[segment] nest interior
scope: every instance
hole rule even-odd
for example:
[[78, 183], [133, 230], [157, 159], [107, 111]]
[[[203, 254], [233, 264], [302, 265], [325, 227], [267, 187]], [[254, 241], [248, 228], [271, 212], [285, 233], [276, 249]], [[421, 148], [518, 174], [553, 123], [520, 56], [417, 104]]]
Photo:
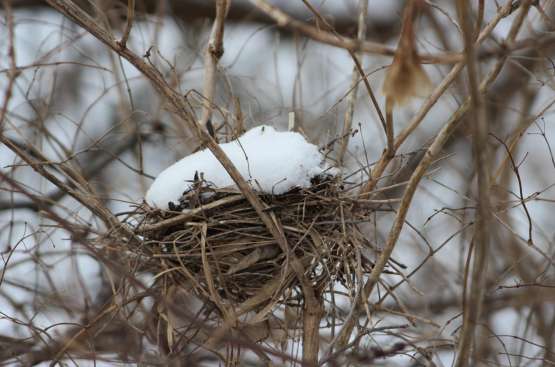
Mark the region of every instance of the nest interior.
[[256, 212], [239, 191], [230, 189], [215, 189], [205, 182], [196, 182], [191, 190], [183, 194], [178, 205], [170, 205], [171, 210], [164, 211], [143, 205], [140, 209], [137, 231], [145, 240], [141, 254], [149, 271], [155, 274], [157, 280], [164, 279], [165, 283], [183, 287], [208, 300], [239, 304], [268, 291], [272, 294], [256, 304], [261, 307], [270, 302], [292, 305], [300, 304], [301, 296], [299, 284], [287, 261], [292, 253], [301, 261], [305, 269], [305, 274], [317, 292], [324, 293], [332, 283], [340, 282], [350, 290], [355, 282], [355, 269], [370, 270], [371, 264], [360, 255], [360, 248], [371, 246], [357, 226], [363, 219], [354, 208], [353, 202], [345, 193], [340, 178], [329, 176], [313, 178], [310, 188], [295, 188], [282, 195], [257, 194], [266, 205], [266, 209], [280, 226], [289, 244], [289, 252], [282, 251]]

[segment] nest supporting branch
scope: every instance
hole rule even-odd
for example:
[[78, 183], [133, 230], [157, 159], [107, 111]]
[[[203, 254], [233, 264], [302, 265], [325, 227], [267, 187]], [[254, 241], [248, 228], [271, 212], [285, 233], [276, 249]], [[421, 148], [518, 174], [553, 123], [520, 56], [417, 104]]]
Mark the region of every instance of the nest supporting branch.
[[178, 204], [172, 206], [173, 210], [167, 211], [141, 206], [136, 213], [137, 224], [136, 233], [144, 239], [142, 248], [136, 250], [144, 260], [144, 268], [154, 274], [157, 282], [177, 286], [205, 302], [213, 305], [218, 315], [220, 325], [207, 343], [213, 347], [248, 314], [249, 324], [267, 320], [282, 307], [296, 307], [302, 314], [303, 346], [303, 360], [309, 365], [317, 362], [320, 337], [320, 324], [324, 311], [323, 303], [331, 283], [339, 282], [348, 289], [355, 289], [357, 280], [353, 270], [362, 265], [361, 272], [368, 273], [373, 265], [368, 261], [359, 262], [361, 249], [372, 247], [357, 226], [367, 220], [367, 213], [356, 209], [351, 198], [346, 194], [340, 181], [334, 177], [314, 177], [311, 188], [295, 188], [282, 195], [257, 194], [265, 206], [265, 211], [286, 239], [288, 247], [284, 249], [269, 230], [256, 211], [242, 194], [232, 189], [214, 189], [204, 182], [200, 182], [182, 196]]

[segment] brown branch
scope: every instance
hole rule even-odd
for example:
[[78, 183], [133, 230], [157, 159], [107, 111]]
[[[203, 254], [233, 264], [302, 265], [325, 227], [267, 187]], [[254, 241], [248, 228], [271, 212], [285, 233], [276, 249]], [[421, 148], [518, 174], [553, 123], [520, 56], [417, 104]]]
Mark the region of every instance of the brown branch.
[[[214, 19], [216, 14], [215, 7], [215, 1], [199, 0], [168, 0], [165, 12], [170, 15], [187, 23], [201, 19]], [[270, 26], [275, 24], [274, 20], [263, 12], [259, 11], [250, 4], [240, 1], [232, 1], [226, 18], [227, 22], [247, 24], [254, 24]], [[381, 17], [377, 19], [373, 19], [367, 23], [370, 38], [382, 42], [387, 41], [396, 35], [398, 31], [398, 23], [396, 17]], [[346, 15], [335, 15], [332, 22], [336, 31], [346, 36], [356, 34], [357, 22], [347, 13]], [[138, 0], [137, 5], [137, 18], [142, 14], [159, 14], [160, 0]], [[16, 9], [35, 9], [48, 6], [43, 0], [12, 0], [12, 7]], [[102, 2], [104, 7], [109, 9], [122, 8], [127, 5], [127, 0], [106, 0]], [[76, 0], [75, 4], [91, 14], [93, 10], [88, 0]], [[291, 30], [287, 28], [281, 28], [284, 37], [291, 36]], [[296, 18], [304, 18], [307, 13], [295, 13]]]
[[[526, 215], [528, 223], [528, 242], [531, 246], [534, 243], [532, 235], [533, 231], [533, 225], [531, 216], [527, 206], [523, 191], [523, 182], [521, 176], [519, 172], [519, 168], [516, 163], [509, 147], [505, 142], [496, 136], [492, 134], [490, 134], [493, 138], [499, 142], [504, 148], [510, 162], [514, 173], [517, 179], [519, 191], [519, 195], [518, 196]], [[549, 144], [547, 140], [545, 141]]]
[[126, 47], [132, 26], [135, 14], [135, 0], [128, 0], [127, 11], [127, 21], [126, 26], [124, 30], [123, 35], [120, 41], [119, 42], [121, 47], [124, 48]]
[[[478, 212], [479, 229], [476, 230], [474, 238], [476, 250], [473, 266], [472, 280], [468, 302], [465, 303], [463, 328], [461, 333], [456, 364], [457, 367], [468, 366], [468, 360], [475, 327], [478, 321], [483, 295], [483, 288], [485, 279], [484, 268], [486, 263], [488, 234], [487, 220], [490, 215], [488, 202], [489, 182], [488, 177], [490, 173], [487, 167], [487, 153], [482, 149], [487, 142], [487, 126], [483, 120], [481, 126], [476, 125], [475, 132], [477, 141], [475, 145], [484, 145], [480, 147], [476, 147], [474, 152], [478, 174], [479, 205]], [[531, 1], [527, 0], [521, 3], [520, 12], [514, 20], [509, 31], [506, 42], [510, 44], [514, 41], [527, 15], [531, 5]], [[499, 60], [488, 77], [483, 84], [489, 85], [498, 76], [505, 63], [507, 55]], [[486, 91], [481, 88], [475, 92], [471, 91], [473, 99], [478, 100], [478, 96]], [[486, 116], [476, 116], [477, 119], [484, 119]], [[473, 108], [483, 108], [478, 105]]]
[[[388, 262], [398, 239], [416, 190], [420, 181], [429, 167], [433, 162], [447, 140], [455, 130], [466, 110], [461, 107], [442, 128], [426, 152], [423, 158], [417, 166], [408, 183], [399, 208], [395, 217], [394, 222], [387, 238], [386, 243], [373, 267], [371, 272], [364, 286], [362, 299], [367, 299], [372, 292]], [[350, 317], [345, 322], [336, 339], [336, 342], [340, 348], [347, 343], [350, 337], [355, 324], [354, 318]], [[357, 303], [351, 307], [358, 307]]]
[[317, 41], [356, 52], [362, 51], [372, 53], [393, 56], [394, 50], [384, 45], [372, 42], [362, 42], [346, 37], [338, 37], [331, 32], [327, 32], [295, 19], [276, 7], [264, 0], [250, 0], [251, 3], [274, 20], [279, 27], [289, 28]]
[[392, 97], [386, 97], [386, 119], [385, 117], [386, 125], [386, 130], [385, 128], [386, 136], [386, 141], [385, 156], [389, 159], [393, 159], [395, 155], [395, 142], [394, 133], [395, 135], [394, 127], [393, 114], [395, 103]]
[[[359, 82], [359, 76], [360, 74], [367, 84], [367, 80], [361, 66], [356, 53], [351, 52], [351, 56], [355, 64], [353, 68], [350, 87], [347, 102], [347, 107], [345, 113], [341, 144], [340, 146], [337, 160], [340, 167], [343, 165], [345, 155], [351, 134], [352, 124]], [[368, 0], [360, 0], [359, 3], [358, 29], [357, 36], [357, 40], [362, 41], [366, 38], [366, 21], [368, 10]], [[371, 87], [369, 90], [373, 98]]]
[[[0, 140], [4, 145], [18, 156], [39, 174], [48, 180], [60, 189], [70, 195], [102, 220], [108, 229], [116, 231], [131, 239], [134, 239], [134, 234], [127, 226], [120, 223], [115, 216], [104, 207], [94, 195], [92, 195], [83, 188], [83, 177], [79, 175], [72, 169], [68, 166], [63, 164], [54, 165], [39, 151], [33, 147], [28, 145], [27, 148], [34, 153], [30, 154], [9, 139], [0, 134]], [[48, 167], [66, 176], [74, 182], [71, 185], [61, 180], [54, 174], [48, 171], [45, 167]], [[32, 156], [41, 158], [37, 160]]]
[[8, 30], [7, 34], [8, 42], [8, 58], [9, 62], [8, 83], [4, 95], [4, 100], [0, 110], [0, 135], [3, 134], [5, 120], [9, 103], [11, 99], [16, 78], [19, 76], [20, 72], [17, 68], [15, 59], [16, 57], [14, 45], [14, 26], [11, 0], [4, 0], [3, 3], [4, 13]]
[[[439, 84], [431, 94], [425, 101], [419, 110], [409, 123], [399, 134], [395, 140], [395, 150], [398, 150], [400, 147], [412, 133], [422, 122], [428, 113], [438, 100], [442, 96], [464, 68], [465, 64], [464, 60], [455, 65]], [[392, 158], [384, 152], [377, 163], [372, 170], [372, 174], [367, 183], [362, 188], [361, 195], [368, 195], [374, 188], [385, 171]], [[500, 21], [511, 13], [511, 4], [509, 1], [505, 6], [500, 9], [495, 16], [482, 31], [476, 41], [477, 48], [491, 33]], [[492, 72], [491, 76], [494, 80], [498, 74]]]
[[[128, 48], [122, 48], [110, 33], [101, 27], [80, 8], [71, 1], [63, 0], [47, 0], [47, 3], [64, 15], [85, 29], [100, 41], [131, 63], [150, 81], [160, 94], [164, 96], [173, 107], [178, 115], [207, 147], [222, 165], [238, 187], [241, 192], [255, 210], [268, 230], [275, 239], [283, 253], [287, 254], [290, 260], [290, 265], [300, 282], [305, 302], [304, 309], [315, 309], [319, 307], [319, 302], [311, 285], [304, 273], [304, 267], [299, 259], [290, 251], [289, 246], [279, 222], [266, 211], [266, 206], [254, 192], [218, 144], [210, 135], [207, 130], [198, 123], [190, 109], [187, 99], [169, 85], [157, 69], [144, 61]], [[233, 323], [225, 323], [224, 328], [232, 327]]]
[[196, 121], [188, 106], [185, 98], [169, 86], [160, 73], [153, 67], [145, 62], [128, 48], [122, 49], [117, 42], [109, 32], [103, 29], [80, 8], [70, 1], [58, 0], [48, 0], [47, 2], [58, 11], [81, 26], [106, 45], [126, 59], [147, 77], [161, 94], [168, 99], [180, 116], [206, 145], [222, 164], [226, 169], [241, 191], [257, 211], [264, 222], [280, 244], [285, 245], [284, 240], [277, 229], [275, 225], [264, 211], [263, 205], [223, 151], [206, 130], [201, 127]]
[[478, 67], [474, 47], [474, 29], [471, 21], [469, 5], [466, 0], [457, 0], [457, 9], [465, 46], [465, 56], [469, 86], [471, 119], [473, 123], [474, 139], [473, 146], [474, 158], [477, 172], [478, 192], [477, 216], [474, 227], [473, 248], [475, 250], [472, 277], [469, 298], [465, 299], [463, 313], [463, 327], [459, 341], [456, 367], [464, 367], [468, 365], [470, 350], [474, 337], [475, 330], [480, 316], [487, 277], [487, 268], [490, 236], [488, 227], [490, 220], [489, 185], [489, 154], [487, 146], [488, 127], [483, 100], [479, 88], [479, 80]]
[[211, 117], [214, 101], [214, 93], [216, 81], [217, 67], [218, 63], [224, 52], [223, 44], [224, 26], [225, 18], [230, 4], [229, 0], [217, 0], [216, 7], [216, 16], [213, 25], [209, 41], [208, 46], [205, 52], [205, 67], [203, 92], [205, 100], [203, 106], [202, 116], [200, 123], [202, 126], [206, 126]]
[[[387, 238], [386, 243], [374, 266], [370, 275], [364, 286], [364, 294], [369, 297], [385, 267], [397, 242], [416, 189], [420, 181], [429, 167], [433, 162], [436, 155], [440, 152], [447, 140], [455, 130], [464, 116], [470, 108], [470, 99], [467, 99], [451, 117], [448, 121], [442, 128], [426, 152], [424, 157], [415, 170], [408, 183], [392, 226]], [[506, 56], [497, 61], [492, 70], [480, 85], [479, 90], [480, 94], [485, 93], [489, 87], [498, 76], [506, 61]], [[340, 347], [346, 344], [350, 336], [355, 325], [355, 321], [352, 317], [346, 320], [341, 330], [336, 339], [337, 343]], [[507, 39], [509, 41], [514, 40], [524, 18], [515, 18]], [[511, 8], [509, 3], [503, 8], [499, 10], [498, 19], [501, 20], [500, 14], [508, 15], [507, 7]], [[483, 37], [482, 36], [488, 27], [486, 27], [477, 41], [478, 43]], [[358, 304], [351, 307], [358, 307]], [[490, 28], [488, 32], [492, 32]]]
[[[307, 37], [322, 43], [345, 49], [352, 52], [363, 52], [373, 54], [389, 56], [394, 56], [395, 50], [383, 44], [366, 41], [361, 41], [343, 36], [338, 37], [333, 32], [328, 32], [293, 18], [278, 8], [272, 5], [265, 0], [250, 0], [258, 9], [274, 19], [278, 26], [283, 28], [287, 28], [300, 33]], [[420, 56], [425, 63], [455, 63], [460, 61], [462, 57], [458, 54], [441, 54], [439, 55], [425, 54]]]
[[[89, 162], [83, 169], [81, 173], [84, 180], [88, 181], [95, 177], [105, 168], [110, 164], [119, 158], [119, 156], [135, 147], [139, 140], [137, 134], [133, 134], [118, 145], [112, 150], [108, 151], [100, 148], [100, 152], [106, 152], [108, 156], [98, 159], [92, 158], [92, 162]], [[41, 210], [58, 202], [69, 193], [65, 190], [58, 188], [57, 190], [42, 196], [38, 200], [28, 201], [17, 201], [17, 202], [6, 200], [0, 202], [0, 211], [4, 210], [19, 209], [27, 209], [37, 211]], [[10, 141], [24, 151], [32, 155], [33, 151], [20, 142], [10, 139]], [[76, 188], [71, 181], [66, 182], [68, 187]]]
[[[201, 19], [214, 19], [216, 15], [214, 1], [196, 0], [168, 0], [167, 13], [187, 23]], [[273, 25], [277, 22], [267, 14], [247, 4], [237, 1], [231, 3], [225, 22], [252, 24]], [[509, 52], [521, 49], [536, 49], [555, 42], [553, 35], [546, 34], [541, 36], [517, 42], [513, 46], [503, 45], [478, 51], [478, 59], [483, 60], [504, 55]], [[398, 35], [399, 28], [398, 19], [394, 17], [390, 18], [373, 19], [367, 22], [367, 38], [379, 42], [389, 41]], [[328, 23], [333, 24], [333, 29], [338, 33], [351, 40], [357, 40], [349, 36], [356, 36], [357, 22], [350, 15], [340, 15], [328, 19]], [[455, 52], [449, 52], [436, 55], [421, 54], [423, 63], [434, 63], [438, 62], [451, 63], [456, 63], [463, 60], [463, 54]], [[139, 0], [134, 18], [140, 19], [139, 10], [143, 14], [158, 14], [160, 2], [153, 0]], [[35, 9], [47, 6], [44, 0], [12, 0], [12, 9]], [[102, 3], [107, 8], [125, 8], [128, 0], [107, 0]], [[74, 0], [75, 4], [87, 12], [93, 13], [88, 0]], [[295, 29], [287, 27], [280, 27], [279, 31], [286, 37], [291, 36]], [[295, 14], [295, 19], [304, 18], [307, 14]]]
[[[348, 98], [343, 131], [341, 138], [341, 144], [337, 160], [340, 167], [343, 163], [351, 132], [353, 115], [359, 81], [358, 76], [362, 79], [372, 103], [379, 117], [385, 132], [386, 128], [386, 123], [376, 98], [369, 81], [364, 71], [358, 55], [349, 49], [348, 51], [354, 63], [352, 75], [352, 79], [348, 94]], [[366, 21], [368, 9], [368, 4], [362, 0], [359, 11], [359, 21], [357, 39], [361, 41], [366, 38]], [[334, 28], [322, 15], [315, 7], [310, 4], [309, 0], [303, 0], [304, 3], [317, 18], [321, 25], [334, 34], [340, 39], [340, 35]]]

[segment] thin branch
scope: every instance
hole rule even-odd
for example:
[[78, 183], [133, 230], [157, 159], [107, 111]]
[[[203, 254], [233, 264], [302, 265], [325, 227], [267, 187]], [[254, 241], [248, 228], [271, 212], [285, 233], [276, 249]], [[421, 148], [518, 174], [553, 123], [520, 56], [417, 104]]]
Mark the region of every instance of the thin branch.
[[130, 35], [131, 30], [135, 14], [135, 0], [128, 0], [127, 13], [127, 19], [126, 26], [124, 30], [123, 35], [120, 41], [119, 40], [120, 47], [125, 48], [127, 44], [128, 39]]
[[386, 99], [386, 130], [385, 128], [386, 136], [386, 143], [385, 156], [389, 159], [393, 159], [395, 155], [395, 146], [393, 113], [395, 104], [393, 98], [388, 96]]
[[[345, 114], [342, 135], [343, 135], [337, 159], [339, 167], [343, 165], [345, 155], [351, 134], [352, 124], [359, 82], [359, 75], [363, 75], [362, 76], [366, 82], [367, 80], [365, 77], [364, 72], [360, 73], [361, 66], [356, 53], [350, 52], [352, 57], [355, 62], [352, 73], [351, 81]], [[368, 0], [359, 0], [359, 6], [358, 25], [357, 40], [362, 41], [366, 38], [366, 21], [368, 10]]]
[[[351, 133], [353, 115], [359, 81], [358, 76], [362, 79], [372, 103], [379, 117], [385, 132], [386, 128], [386, 123], [384, 117], [366, 74], [359, 59], [359, 55], [352, 50], [348, 50], [354, 64], [351, 85], [347, 94], [348, 98], [343, 131], [340, 138], [341, 144], [338, 155], [338, 165], [342, 166]], [[368, 4], [362, 0], [359, 7], [359, 20], [357, 38], [361, 41], [365, 39], [366, 35], [366, 21], [368, 9]], [[309, 0], [302, 1], [317, 18], [321, 25], [326, 27], [331, 32], [339, 39], [342, 38], [314, 6], [312, 6]]]
[[[144, 61], [128, 48], [122, 49], [110, 33], [102, 28], [81, 9], [71, 1], [63, 0], [47, 0], [48, 4], [89, 32], [95, 37], [127, 60], [138, 69], [171, 104], [179, 116], [216, 157], [236, 184], [241, 192], [255, 210], [268, 230], [272, 235], [283, 252], [289, 256], [290, 265], [299, 281], [303, 292], [306, 309], [319, 309], [319, 302], [314, 291], [304, 272], [304, 267], [298, 258], [291, 252], [286, 238], [275, 215], [266, 211], [266, 206], [254, 192], [218, 144], [210, 135], [207, 130], [198, 123], [193, 114], [186, 98], [168, 84], [159, 71]], [[231, 323], [226, 323], [224, 329], [231, 327]]]
[[9, 59], [8, 83], [4, 95], [4, 100], [1, 108], [0, 109], [0, 135], [3, 134], [4, 121], [6, 117], [8, 106], [12, 96], [14, 84], [16, 79], [20, 74], [20, 71], [17, 69], [16, 56], [14, 45], [14, 26], [12, 9], [10, 0], [4, 0], [3, 3], [4, 13], [6, 20], [6, 25], [8, 29], [7, 35], [8, 41], [8, 61]]
[[205, 127], [211, 117], [214, 101], [214, 95], [216, 80], [217, 69], [218, 63], [224, 52], [223, 43], [225, 17], [228, 11], [230, 3], [229, 0], [217, 0], [216, 5], [216, 16], [213, 25], [209, 41], [208, 46], [205, 52], [205, 67], [203, 93], [205, 100], [203, 103], [203, 109], [200, 124]]
[[[457, 127], [459, 123], [470, 107], [470, 101], [468, 98], [451, 117], [448, 121], [442, 128], [426, 152], [424, 157], [415, 170], [408, 183], [398, 211], [384, 247], [364, 287], [366, 297], [369, 297], [392, 253], [398, 239], [415, 192], [420, 181], [429, 167], [433, 162], [435, 156], [439, 153], [449, 137]], [[479, 90], [482, 94], [486, 92], [489, 87], [498, 76], [507, 58], [503, 57], [494, 66], [492, 70], [481, 84]], [[355, 325], [354, 317], [346, 320], [337, 338], [337, 343], [340, 347], [346, 344], [350, 336]], [[513, 40], [521, 26], [523, 19], [518, 18], [513, 21], [511, 29], [508, 36], [509, 41]], [[386, 155], [382, 155], [382, 159], [377, 165], [382, 165], [382, 171], [388, 163], [380, 163], [390, 161], [386, 159], [383, 159]], [[510, 8], [510, 1], [498, 14], [503, 14], [508, 15], [507, 6]], [[375, 186], [377, 179], [368, 183], [366, 189], [372, 182]], [[478, 39], [477, 43], [482, 39], [483, 31], [482, 34]], [[351, 307], [358, 307], [360, 304], [356, 304]]]
[[513, 156], [509, 147], [505, 142], [493, 134], [489, 134], [502, 145], [506, 152], [518, 182], [519, 192], [519, 199], [522, 205], [526, 215], [528, 223], [528, 242], [531, 246], [534, 243], [532, 235], [533, 229], [533, 225], [531, 216], [526, 204], [526, 202], [523, 191], [523, 184], [521, 176], [519, 172], [518, 166], [514, 160]]
[[[105, 152], [109, 155], [98, 159], [93, 158], [91, 162], [84, 167], [81, 173], [85, 181], [89, 181], [101, 172], [105, 168], [117, 159], [122, 154], [134, 148], [137, 144], [139, 139], [137, 134], [131, 134], [129, 138], [125, 139], [122, 143], [116, 145], [114, 149], [110, 151], [104, 150], [100, 151]], [[43, 195], [40, 199], [32, 201], [19, 201], [17, 202], [5, 200], [0, 202], [0, 211], [10, 209], [27, 209], [37, 211], [41, 210], [45, 207], [54, 205], [69, 193], [65, 190], [59, 187], [56, 191]], [[23, 144], [10, 139], [11, 142], [31, 154], [33, 153]], [[66, 183], [68, 187], [75, 187], [70, 180]]]
[[[426, 100], [413, 118], [405, 128], [400, 132], [395, 141], [395, 150], [398, 150], [405, 141], [422, 122], [428, 113], [438, 100], [443, 95], [465, 66], [464, 60], [455, 65]], [[361, 195], [368, 195], [374, 188], [392, 159], [385, 151], [373, 169], [371, 176], [361, 190]], [[482, 31], [476, 41], [476, 47], [480, 45], [493, 31], [499, 22], [511, 13], [511, 2], [507, 2], [504, 7], [500, 8], [495, 16]], [[492, 73], [491, 78], [496, 79], [496, 73]]]
[[[354, 52], [362, 52], [387, 56], [394, 56], [396, 50], [380, 43], [358, 40], [342, 36], [338, 37], [333, 32], [327, 32], [293, 18], [278, 8], [274, 6], [265, 0], [250, 0], [250, 2], [263, 12], [275, 20], [278, 26], [291, 29], [300, 33], [307, 37], [322, 43], [341, 48]], [[458, 62], [462, 59], [462, 55], [458, 54], [446, 54], [436, 55], [426, 54], [421, 56], [422, 60], [427, 63], [454, 63]]]
[[[389, 260], [398, 239], [411, 203], [419, 183], [423, 176], [438, 154], [447, 140], [455, 130], [465, 112], [462, 108], [457, 111], [443, 127], [437, 135], [433, 142], [428, 149], [409, 180], [391, 229], [387, 238], [386, 243], [373, 267], [371, 272], [364, 286], [364, 291], [362, 299], [369, 297], [378, 281], [386, 265]], [[348, 341], [354, 327], [355, 319], [352, 317], [346, 320], [338, 335], [336, 342], [339, 347], [344, 346]], [[358, 307], [357, 303], [350, 307]], [[329, 350], [333, 349], [333, 344]]]
[[490, 220], [489, 183], [489, 154], [487, 146], [488, 126], [483, 98], [479, 90], [479, 72], [474, 47], [474, 29], [471, 21], [469, 5], [466, 0], [457, 0], [457, 9], [465, 46], [465, 55], [469, 85], [470, 97], [470, 109], [474, 135], [473, 147], [474, 157], [477, 172], [478, 192], [477, 216], [474, 227], [473, 247], [475, 251], [473, 261], [472, 280], [469, 297], [465, 299], [463, 311], [463, 328], [459, 340], [457, 360], [455, 366], [460, 367], [468, 366], [471, 345], [474, 339], [475, 329], [479, 319], [482, 306], [487, 276], [488, 255], [490, 238], [490, 231], [488, 227]]

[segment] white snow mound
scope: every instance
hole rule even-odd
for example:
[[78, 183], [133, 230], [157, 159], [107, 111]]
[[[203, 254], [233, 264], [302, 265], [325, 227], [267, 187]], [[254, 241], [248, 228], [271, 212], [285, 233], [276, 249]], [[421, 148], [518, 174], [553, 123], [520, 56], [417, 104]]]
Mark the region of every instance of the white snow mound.
[[[311, 178], [330, 170], [316, 146], [307, 142], [301, 134], [294, 132], [278, 132], [272, 127], [262, 125], [250, 130], [236, 140], [220, 145], [223, 150], [241, 174], [255, 190], [278, 195], [286, 192], [295, 187], [309, 188]], [[204, 149], [181, 159], [160, 173], [147, 192], [145, 199], [149, 205], [162, 209], [167, 209], [170, 201], [176, 203], [183, 193], [190, 188], [196, 172], [203, 174], [204, 180], [218, 188], [235, 186], [234, 182], [220, 163], [208, 149]]]

